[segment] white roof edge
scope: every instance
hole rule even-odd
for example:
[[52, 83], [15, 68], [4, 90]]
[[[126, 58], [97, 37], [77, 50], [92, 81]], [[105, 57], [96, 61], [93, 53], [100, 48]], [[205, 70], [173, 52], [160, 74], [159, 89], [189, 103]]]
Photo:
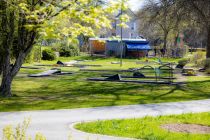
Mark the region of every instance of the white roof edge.
[[[119, 40], [121, 39], [117, 39], [107, 38], [91, 38], [88, 40]], [[124, 38], [121, 40], [125, 40], [138, 41], [148, 41], [145, 39], [132, 39], [128, 38]]]

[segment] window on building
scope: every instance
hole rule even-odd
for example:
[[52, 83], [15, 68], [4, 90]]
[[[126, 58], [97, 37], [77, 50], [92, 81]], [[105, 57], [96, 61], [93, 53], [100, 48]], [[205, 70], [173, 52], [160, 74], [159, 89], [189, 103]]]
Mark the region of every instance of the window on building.
[[134, 30], [136, 29], [136, 23], [133, 21], [131, 29]]
[[133, 38], [133, 33], [131, 33], [130, 36], [130, 38]]
[[115, 29], [117, 28], [116, 21], [113, 21], [112, 24], [112, 28]]

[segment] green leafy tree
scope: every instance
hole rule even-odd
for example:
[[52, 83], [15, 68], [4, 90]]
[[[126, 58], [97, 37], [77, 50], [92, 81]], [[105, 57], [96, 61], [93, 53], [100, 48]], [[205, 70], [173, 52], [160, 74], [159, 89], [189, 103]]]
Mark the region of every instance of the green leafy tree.
[[[61, 41], [63, 38], [67, 38], [69, 43], [74, 42], [78, 35], [83, 34], [90, 36], [94, 36], [94, 29], [97, 29], [105, 27], [110, 27], [110, 22], [107, 17], [108, 17], [110, 13], [114, 12], [120, 4], [114, 2], [107, 6], [103, 6], [102, 1], [100, 0], [34, 0], [0, 0], [0, 22], [1, 26], [0, 31], [0, 73], [2, 73], [2, 80], [0, 88], [0, 94], [3, 96], [12, 96], [11, 89], [11, 85], [14, 78], [17, 74], [21, 67], [25, 59], [30, 52], [32, 50], [33, 46], [40, 37], [45, 38], [55, 38]], [[12, 56], [14, 56], [13, 61], [11, 61]]]
[[199, 24], [201, 29], [203, 29], [204, 28], [206, 32], [207, 44], [207, 49], [206, 47], [207, 52], [206, 54], [206, 58], [210, 58], [210, 1], [208, 0], [175, 0], [177, 4], [178, 2], [180, 6], [180, 8], [182, 8], [184, 7], [186, 11], [187, 12], [189, 13], [189, 17], [193, 20], [198, 24]]
[[151, 0], [147, 2], [146, 2], [143, 8], [139, 11], [138, 15], [141, 20], [140, 32], [141, 32], [148, 38], [152, 40], [160, 39], [163, 40], [163, 49], [166, 49], [165, 50], [170, 47], [169, 45], [171, 44], [171, 47], [178, 46], [178, 43], [177, 43], [180, 33], [182, 33], [184, 29], [185, 29], [191, 24], [192, 26], [192, 21], [189, 17], [189, 12], [186, 12], [186, 8], [184, 8], [182, 3], [178, 2], [178, 0], [161, 0], [157, 1], [155, 0]]
[[156, 25], [161, 32], [161, 33], [163, 36], [163, 49], [165, 50], [167, 49], [168, 37], [170, 32], [171, 32], [175, 25], [174, 26], [175, 21], [174, 20], [173, 9], [173, 5], [174, 3], [170, 0], [162, 0], [158, 1], [152, 0], [146, 6], [146, 10], [150, 13], [146, 15], [148, 16], [149, 14], [149, 22], [151, 22]]

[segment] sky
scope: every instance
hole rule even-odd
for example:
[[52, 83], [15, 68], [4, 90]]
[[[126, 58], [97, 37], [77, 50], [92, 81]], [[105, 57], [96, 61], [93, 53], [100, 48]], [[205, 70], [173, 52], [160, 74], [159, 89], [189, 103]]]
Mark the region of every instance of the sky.
[[141, 9], [142, 4], [143, 6], [144, 1], [147, 1], [145, 0], [129, 0], [129, 2], [130, 6], [133, 11], [137, 11], [140, 7]]

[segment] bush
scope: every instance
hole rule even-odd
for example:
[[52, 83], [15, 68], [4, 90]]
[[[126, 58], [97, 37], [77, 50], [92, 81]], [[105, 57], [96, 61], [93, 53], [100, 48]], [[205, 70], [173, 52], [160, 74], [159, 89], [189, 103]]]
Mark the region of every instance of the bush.
[[182, 59], [178, 61], [178, 63], [179, 65], [184, 67], [189, 61], [189, 60], [185, 58], [186, 59]]
[[33, 49], [27, 56], [24, 61], [26, 63], [32, 63], [33, 62], [33, 58], [34, 56]]
[[185, 75], [188, 76], [195, 76], [196, 74], [195, 70], [191, 69], [185, 69], [181, 72]]
[[198, 52], [194, 53], [193, 58], [194, 56], [194, 60], [203, 59], [206, 57], [206, 56], [205, 52], [201, 51], [196, 51]]
[[57, 42], [55, 43], [53, 43], [52, 46], [52, 50], [56, 52], [60, 52], [59, 51], [62, 45], [61, 44], [63, 43]]
[[25, 60], [25, 63], [39, 62], [41, 59], [41, 55], [40, 46], [34, 46], [32, 50], [28, 55]]
[[[3, 140], [32, 140], [32, 138], [31, 137], [26, 135], [26, 132], [28, 128], [30, 123], [30, 119], [25, 119], [23, 123], [18, 125], [15, 129], [10, 125], [6, 126], [3, 130]], [[46, 139], [42, 134], [38, 133], [35, 136], [35, 140], [46, 140]]]
[[209, 68], [204, 71], [208, 74], [210, 74], [210, 68]]
[[189, 71], [188, 70], [187, 75], [191, 76], [195, 76], [196, 75], [195, 71]]
[[195, 65], [193, 66], [200, 67], [204, 67], [205, 63], [205, 56], [206, 58], [205, 52], [201, 51], [196, 51], [198, 52], [195, 52], [192, 56], [190, 60], [191, 63]]
[[59, 51], [60, 55], [60, 56], [67, 57], [78, 56], [79, 54], [79, 49], [78, 45], [74, 44], [76, 45], [72, 45], [66, 46], [68, 45], [63, 44], [60, 49]]
[[204, 67], [207, 69], [210, 69], [210, 58], [207, 58], [204, 63]]
[[46, 49], [42, 51], [42, 60], [47, 60], [51, 61], [56, 59], [56, 55], [54, 51], [50, 49]]

